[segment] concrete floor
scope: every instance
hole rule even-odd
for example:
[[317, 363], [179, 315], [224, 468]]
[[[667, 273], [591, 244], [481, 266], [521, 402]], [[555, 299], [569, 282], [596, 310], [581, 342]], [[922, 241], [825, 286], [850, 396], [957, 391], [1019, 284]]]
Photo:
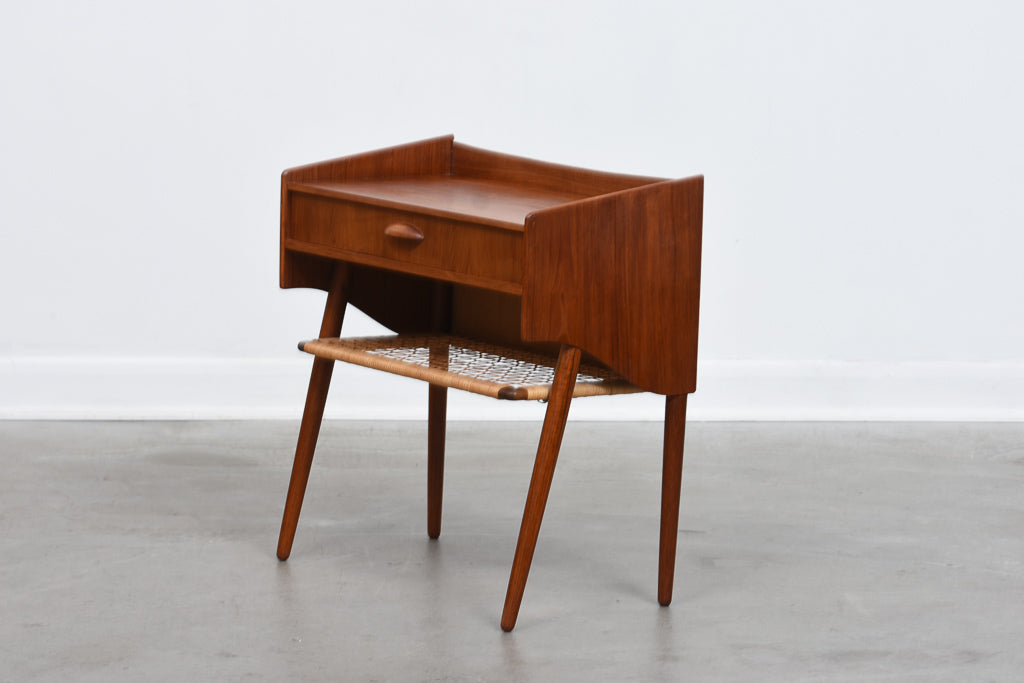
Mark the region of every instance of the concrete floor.
[[517, 630], [506, 635], [497, 626], [540, 426], [530, 423], [450, 424], [444, 526], [439, 543], [425, 535], [425, 424], [328, 422], [324, 429], [292, 557], [286, 564], [275, 560], [274, 550], [297, 425], [289, 422], [111, 423], [0, 422], [0, 680], [106, 681], [181, 680], [469, 681], [668, 680], [719, 681], [1020, 681], [1024, 670], [1024, 424], [689, 424], [674, 605], [660, 609], [656, 596], [661, 424], [599, 424], [570, 421]]

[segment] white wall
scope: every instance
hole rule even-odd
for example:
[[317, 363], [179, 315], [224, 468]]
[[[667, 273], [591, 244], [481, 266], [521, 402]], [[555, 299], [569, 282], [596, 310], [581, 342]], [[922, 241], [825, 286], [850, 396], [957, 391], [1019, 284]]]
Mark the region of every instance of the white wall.
[[[706, 175], [700, 381], [690, 409], [692, 418], [1024, 419], [1024, 131], [1022, 8], [1014, 2], [380, 2], [204, 2], [5, 2], [0, 21], [0, 417], [297, 417], [309, 363], [293, 344], [317, 332], [323, 293], [276, 289], [279, 173], [288, 166], [447, 133], [474, 145], [582, 166], [662, 176]], [[423, 416], [425, 387], [339, 366], [330, 415]], [[578, 416], [661, 417], [656, 399], [631, 397], [578, 402]], [[451, 417], [540, 417], [541, 406], [515, 407], [463, 396], [452, 406]], [[373, 329], [365, 319], [351, 317], [346, 334]]]

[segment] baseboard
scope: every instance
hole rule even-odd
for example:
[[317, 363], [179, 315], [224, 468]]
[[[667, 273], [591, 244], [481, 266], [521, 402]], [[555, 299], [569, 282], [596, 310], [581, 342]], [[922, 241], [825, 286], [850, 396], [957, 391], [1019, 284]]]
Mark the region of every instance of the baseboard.
[[[981, 421], [1024, 421], [1024, 363], [909, 363], [708, 361], [700, 365], [698, 391], [690, 399], [688, 418], [695, 420]], [[134, 359], [11, 357], [0, 359], [0, 419], [299, 419], [311, 360], [303, 356], [284, 360], [251, 359], [141, 358]], [[371, 419], [426, 419], [426, 387], [423, 383], [338, 363], [326, 414], [328, 418]], [[574, 401], [571, 419], [661, 420], [663, 402], [657, 395], [633, 395]], [[536, 402], [507, 402], [451, 391], [448, 419], [540, 420], [545, 406]]]

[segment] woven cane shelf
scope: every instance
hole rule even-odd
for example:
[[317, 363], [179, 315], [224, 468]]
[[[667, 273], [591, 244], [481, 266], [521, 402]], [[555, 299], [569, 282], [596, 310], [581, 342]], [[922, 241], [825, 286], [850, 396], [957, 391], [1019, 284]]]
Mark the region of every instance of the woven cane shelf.
[[[396, 335], [392, 336], [349, 338], [325, 338], [299, 343], [299, 349], [316, 356], [355, 364], [495, 398], [515, 400], [544, 400], [548, 398], [554, 374], [555, 358], [525, 351], [446, 335]], [[636, 393], [642, 391], [607, 369], [588, 365], [581, 365], [572, 397]]]

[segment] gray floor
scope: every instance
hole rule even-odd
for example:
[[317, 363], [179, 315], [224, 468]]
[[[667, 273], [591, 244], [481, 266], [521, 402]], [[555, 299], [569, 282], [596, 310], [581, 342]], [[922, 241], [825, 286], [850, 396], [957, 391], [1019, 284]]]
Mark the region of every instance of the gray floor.
[[0, 423], [0, 680], [107, 681], [169, 680], [534, 681], [579, 680], [812, 681], [1020, 681], [1024, 669], [1024, 425], [691, 424], [688, 429], [675, 600], [669, 609], [655, 603], [661, 425], [570, 422], [517, 630], [505, 635], [497, 626], [539, 427], [535, 424], [450, 424], [444, 529], [439, 543], [425, 538], [424, 424], [330, 422], [325, 426], [292, 558], [283, 564], [273, 557], [296, 426], [287, 422], [91, 423]]

